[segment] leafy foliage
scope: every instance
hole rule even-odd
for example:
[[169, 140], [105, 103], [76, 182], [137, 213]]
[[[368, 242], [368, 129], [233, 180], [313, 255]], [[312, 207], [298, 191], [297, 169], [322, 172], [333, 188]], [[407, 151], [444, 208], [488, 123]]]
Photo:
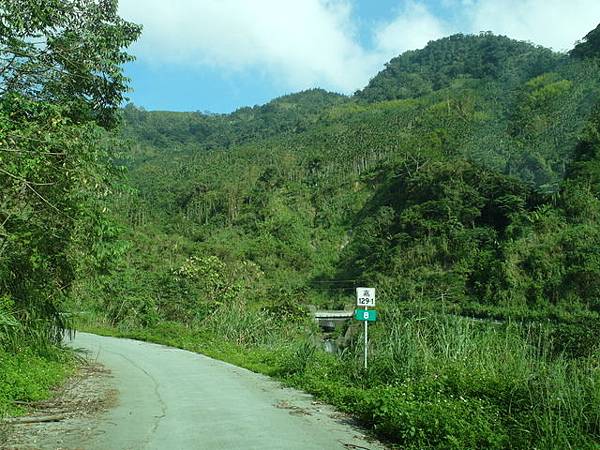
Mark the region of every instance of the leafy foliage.
[[570, 56], [581, 59], [588, 58], [596, 57], [600, 56], [600, 23], [596, 28], [588, 33], [570, 52]]
[[0, 95], [4, 96], [10, 93], [18, 93], [31, 100], [63, 105], [71, 118], [78, 120], [95, 120], [104, 125], [114, 124], [114, 115], [123, 100], [123, 94], [127, 88], [127, 81], [122, 72], [120, 65], [133, 59], [123, 50], [137, 38], [141, 27], [125, 21], [117, 15], [118, 2], [114, 0], [80, 0], [35, 2], [30, 0], [5, 0], [0, 7], [0, 87]]
[[483, 32], [479, 36], [458, 34], [430, 42], [424, 49], [406, 52], [387, 63], [386, 68], [370, 81], [364, 89], [357, 92], [358, 98], [369, 102], [416, 97], [428, 94], [446, 87], [459, 78], [467, 78], [482, 79], [487, 81], [498, 80], [511, 86], [551, 70], [558, 64], [561, 58], [547, 49]]
[[[0, 290], [4, 322], [15, 329], [3, 333], [0, 345], [14, 351], [22, 350], [29, 340], [39, 346], [61, 341], [66, 324], [61, 305], [77, 271], [88, 267], [100, 269], [112, 252], [119, 252], [109, 247], [116, 235], [106, 215], [107, 199], [113, 192], [113, 177], [117, 173], [111, 161], [115, 140], [98, 126], [109, 128], [117, 122], [116, 112], [127, 86], [120, 65], [131, 58], [123, 51], [139, 34], [139, 27], [117, 17], [117, 1], [55, 1], [39, 2], [8, 0], [0, 6]], [[23, 338], [21, 343], [14, 336]]]

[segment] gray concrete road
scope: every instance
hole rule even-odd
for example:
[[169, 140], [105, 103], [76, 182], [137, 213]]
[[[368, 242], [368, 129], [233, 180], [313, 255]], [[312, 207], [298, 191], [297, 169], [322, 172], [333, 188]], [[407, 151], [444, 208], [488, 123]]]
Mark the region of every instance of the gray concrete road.
[[150, 343], [78, 333], [71, 346], [87, 350], [91, 358], [97, 360], [112, 371], [114, 384], [119, 393], [117, 405], [101, 416], [97, 424], [81, 438], [85, 442], [73, 442], [65, 444], [91, 450], [152, 449], [176, 450], [191, 449], [278, 449], [383, 449], [382, 445], [369, 440], [343, 416], [327, 406], [317, 403], [307, 394], [283, 387], [269, 378], [232, 365], [190, 352]]

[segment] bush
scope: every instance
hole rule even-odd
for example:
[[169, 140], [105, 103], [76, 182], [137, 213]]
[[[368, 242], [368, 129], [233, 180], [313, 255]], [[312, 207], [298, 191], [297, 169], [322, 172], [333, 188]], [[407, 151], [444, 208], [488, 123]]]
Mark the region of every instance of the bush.
[[465, 398], [445, 394], [437, 384], [425, 385], [417, 383], [416, 385], [404, 385], [400, 387], [385, 387], [371, 390], [367, 398], [357, 405], [360, 416], [384, 436], [408, 448], [435, 448], [458, 449], [501, 448], [505, 446], [509, 439], [501, 422], [500, 412], [494, 405], [480, 399]]

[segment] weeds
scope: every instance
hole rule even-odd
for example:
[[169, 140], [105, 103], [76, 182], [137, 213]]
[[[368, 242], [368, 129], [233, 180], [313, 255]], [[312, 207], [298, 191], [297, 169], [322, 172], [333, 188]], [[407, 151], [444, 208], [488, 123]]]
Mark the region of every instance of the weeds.
[[14, 401], [25, 402], [42, 400], [48, 397], [50, 393], [50, 388], [61, 382], [72, 370], [71, 358], [68, 354], [55, 349], [52, 354], [41, 355], [37, 354], [31, 349], [25, 349], [17, 353], [10, 353], [0, 349], [0, 416], [8, 414], [19, 414], [24, 411]]
[[242, 302], [238, 302], [218, 310], [203, 321], [188, 326], [164, 323], [145, 330], [121, 330], [121, 334], [177, 346], [200, 352], [277, 377], [289, 384], [305, 390], [360, 418], [381, 436], [405, 448], [475, 449], [484, 448], [592, 449], [600, 446], [600, 348], [588, 350], [589, 356], [578, 357], [556, 350], [556, 334], [552, 328], [511, 322], [485, 322], [464, 318], [432, 314], [407, 316], [396, 310], [387, 311], [371, 332], [370, 366], [366, 372], [362, 367], [362, 345], [359, 333], [354, 343], [340, 355], [328, 354], [318, 348], [315, 329], [307, 322], [281, 321]]

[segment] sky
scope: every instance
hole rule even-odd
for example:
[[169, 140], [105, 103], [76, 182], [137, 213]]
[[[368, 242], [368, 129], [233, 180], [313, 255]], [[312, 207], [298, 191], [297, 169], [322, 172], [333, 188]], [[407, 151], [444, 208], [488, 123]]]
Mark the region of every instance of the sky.
[[384, 66], [387, 61], [405, 51], [424, 47], [428, 42], [451, 34], [488, 31], [552, 48], [557, 51], [566, 51], [600, 22], [600, 0], [167, 0], [120, 0], [119, 9], [121, 16], [144, 26], [143, 35], [129, 50], [137, 60], [126, 65], [125, 72], [131, 79], [130, 101], [149, 110], [194, 111], [226, 113], [242, 107], [263, 104], [276, 97], [316, 87], [349, 95], [365, 86]]

